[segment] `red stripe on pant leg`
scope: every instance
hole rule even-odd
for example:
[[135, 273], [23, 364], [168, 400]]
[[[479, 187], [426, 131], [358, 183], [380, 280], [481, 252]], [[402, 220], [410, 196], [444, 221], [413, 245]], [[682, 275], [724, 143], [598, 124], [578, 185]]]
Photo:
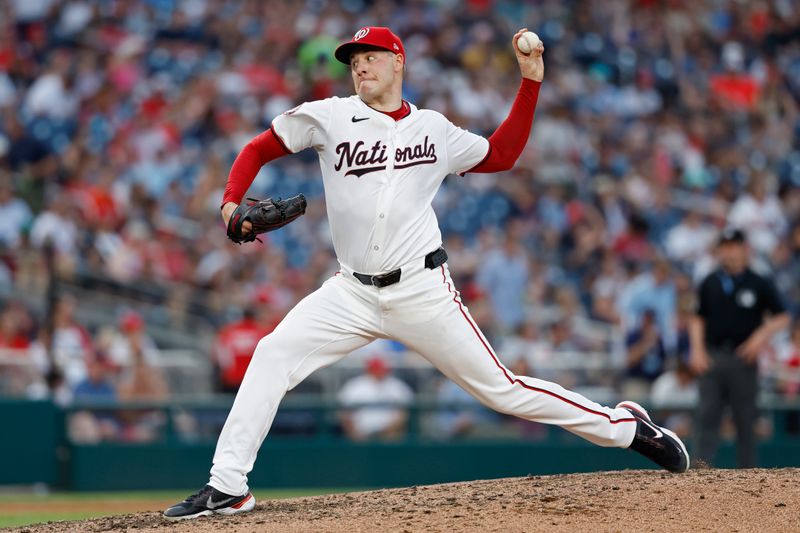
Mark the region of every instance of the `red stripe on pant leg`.
[[530, 390], [547, 394], [569, 404], [579, 408], [584, 411], [607, 418], [611, 424], [615, 424], [621, 422], [635, 422], [636, 418], [623, 418], [616, 420], [612, 420], [608, 414], [590, 409], [566, 398], [560, 396], [548, 390], [535, 387], [525, 383], [518, 378], [512, 379], [507, 370], [499, 361], [487, 343], [480, 334], [478, 329], [464, 310], [461, 302], [458, 298], [458, 291], [454, 292], [446, 278], [444, 268], [442, 264], [443, 283], [446, 284], [449, 292], [454, 294], [453, 300], [458, 306], [460, 311], [471, 327], [482, 344], [493, 360], [495, 364], [502, 372], [506, 378], [512, 385], [517, 384], [525, 388]]

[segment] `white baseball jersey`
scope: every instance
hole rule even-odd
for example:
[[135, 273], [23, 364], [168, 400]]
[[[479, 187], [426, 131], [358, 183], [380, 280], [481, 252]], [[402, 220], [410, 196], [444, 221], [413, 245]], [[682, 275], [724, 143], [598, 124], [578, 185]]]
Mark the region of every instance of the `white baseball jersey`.
[[[441, 244], [441, 236], [431, 202], [446, 174], [465, 172], [481, 161], [488, 152], [488, 140], [456, 127], [439, 113], [411, 108], [410, 114], [398, 121], [373, 109], [354, 96], [306, 103], [274, 119], [273, 130], [292, 153], [313, 146], [320, 158], [333, 241], [342, 269], [297, 304], [271, 333], [259, 342], [217, 444], [209, 485], [229, 495], [246, 494], [247, 478], [284, 394], [315, 371], [380, 338], [394, 339], [426, 358], [448, 377], [491, 408], [529, 420], [560, 426], [595, 443], [605, 446], [629, 447], [636, 431], [636, 420], [626, 409], [605, 407], [556, 384], [525, 376], [516, 376], [503, 365], [462, 302], [445, 263], [431, 269], [422, 258]], [[378, 274], [401, 268], [403, 276], [395, 283], [382, 287], [363, 284], [353, 273]]]
[[410, 114], [398, 121], [366, 105], [358, 96], [334, 98], [305, 103], [275, 118], [272, 125], [275, 133], [292, 153], [311, 147], [319, 154], [334, 248], [340, 263], [354, 271], [370, 274], [387, 272], [435, 250], [443, 241], [431, 203], [445, 175], [467, 171], [486, 157], [489, 147], [487, 139], [455, 126], [438, 112], [418, 109], [410, 104]]

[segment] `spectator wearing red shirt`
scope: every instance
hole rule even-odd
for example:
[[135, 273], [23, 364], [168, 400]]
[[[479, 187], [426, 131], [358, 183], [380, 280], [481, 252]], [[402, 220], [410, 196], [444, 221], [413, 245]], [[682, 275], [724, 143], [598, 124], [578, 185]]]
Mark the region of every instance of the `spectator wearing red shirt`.
[[279, 321], [276, 317], [269, 295], [263, 292], [257, 296], [255, 304], [245, 310], [241, 319], [226, 325], [219, 331], [213, 352], [213, 363], [218, 372], [220, 391], [234, 393], [238, 390], [258, 342], [265, 336], [273, 331]]
[[30, 339], [24, 334], [24, 321], [18, 310], [11, 307], [6, 307], [0, 314], [0, 350], [23, 350], [28, 348], [30, 344]]
[[777, 389], [788, 400], [796, 399], [800, 394], [800, 320], [796, 320], [792, 327], [788, 341], [778, 348], [779, 361], [777, 387]]
[[727, 42], [722, 48], [722, 61], [726, 68], [725, 72], [714, 75], [710, 80], [710, 91], [717, 103], [725, 109], [732, 110], [746, 110], [753, 109], [758, 101], [760, 90], [758, 83], [754, 77], [745, 71], [745, 56], [743, 46], [735, 42]]
[[0, 395], [20, 396], [24, 393], [25, 389], [35, 378], [36, 368], [25, 364], [30, 360], [28, 350], [30, 342], [24, 332], [25, 326], [24, 317], [20, 311], [11, 306], [7, 306], [0, 313]]
[[611, 249], [625, 260], [639, 262], [647, 261], [653, 255], [653, 247], [648, 238], [648, 234], [650, 227], [646, 219], [640, 213], [634, 213], [629, 217], [627, 229], [617, 237]]

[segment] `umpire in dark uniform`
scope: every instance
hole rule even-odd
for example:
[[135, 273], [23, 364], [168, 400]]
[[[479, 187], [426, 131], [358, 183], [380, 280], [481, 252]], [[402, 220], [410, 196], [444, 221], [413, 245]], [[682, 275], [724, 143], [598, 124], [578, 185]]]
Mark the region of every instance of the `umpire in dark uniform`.
[[749, 267], [749, 250], [744, 233], [740, 229], [726, 228], [720, 235], [716, 251], [719, 267], [704, 279], [698, 290], [698, 309], [690, 327], [691, 356], [690, 365], [698, 375], [700, 399], [696, 419], [696, 458], [711, 465], [718, 446], [720, 426], [724, 408], [730, 405], [737, 434], [737, 463], [740, 468], [757, 466], [755, 434], [754, 428], [757, 415], [758, 372], [757, 359], [775, 333], [788, 326], [790, 319], [772, 281], [752, 271]]

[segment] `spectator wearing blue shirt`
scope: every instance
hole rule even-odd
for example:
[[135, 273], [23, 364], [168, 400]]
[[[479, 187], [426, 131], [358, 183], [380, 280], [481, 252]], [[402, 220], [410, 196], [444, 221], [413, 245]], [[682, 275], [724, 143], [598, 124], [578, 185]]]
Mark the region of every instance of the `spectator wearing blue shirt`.
[[26, 202], [19, 198], [14, 196], [14, 192], [11, 177], [3, 171], [0, 180], [0, 249], [16, 249], [21, 240], [23, 231], [27, 229], [31, 222], [33, 217], [32, 213]]
[[[113, 411], [103, 410], [96, 410], [88, 408], [76, 412], [70, 416], [68, 423], [68, 432], [70, 440], [75, 443], [86, 444], [94, 444], [104, 441], [114, 440], [118, 438], [120, 430], [120, 425]], [[74, 401], [87, 404], [97, 403], [101, 404], [113, 402], [117, 397], [117, 391], [110, 377], [110, 367], [104, 359], [97, 357], [91, 357], [87, 363], [87, 376], [74, 387], [73, 392]]]
[[676, 344], [675, 313], [677, 296], [675, 287], [670, 274], [671, 267], [667, 261], [659, 258], [654, 263], [651, 271], [639, 275], [629, 282], [620, 295], [617, 305], [626, 331], [632, 331], [639, 327], [645, 311], [651, 310], [654, 314], [655, 322], [661, 335], [666, 350], [673, 350]]
[[666, 350], [656, 320], [656, 314], [654, 310], [648, 309], [643, 312], [640, 325], [626, 336], [627, 360], [627, 376], [631, 379], [640, 381], [648, 386], [664, 371], [666, 356]]
[[117, 395], [116, 390], [109, 376], [108, 365], [103, 359], [97, 358], [90, 358], [87, 364], [87, 377], [76, 385], [73, 391], [73, 397], [78, 402], [103, 402], [116, 400]]
[[525, 297], [529, 280], [528, 257], [520, 242], [518, 225], [511, 223], [502, 246], [489, 252], [477, 273], [476, 282], [489, 297], [493, 315], [500, 329], [507, 332], [516, 329], [525, 317]]

